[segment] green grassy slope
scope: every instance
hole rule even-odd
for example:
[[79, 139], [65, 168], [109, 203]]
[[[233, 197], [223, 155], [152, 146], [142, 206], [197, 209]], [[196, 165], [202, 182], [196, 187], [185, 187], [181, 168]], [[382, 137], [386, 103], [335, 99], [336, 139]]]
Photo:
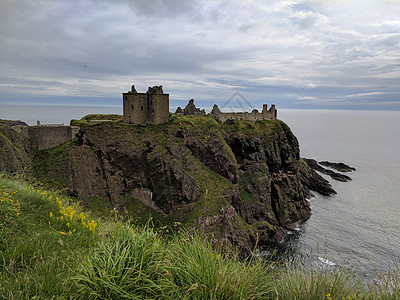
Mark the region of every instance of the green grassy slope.
[[209, 240], [183, 232], [165, 235], [167, 230], [171, 231], [174, 227], [132, 227], [124, 224], [119, 216], [110, 214], [100, 221], [92, 218], [90, 212], [85, 212], [70, 198], [37, 188], [24, 181], [11, 179], [0, 175], [0, 299], [7, 299], [400, 299], [400, 272], [392, 272], [377, 284], [366, 287], [354, 281], [354, 277], [342, 270], [337, 271], [327, 270], [310, 271], [300, 267], [295, 269], [278, 268], [274, 263], [251, 258], [246, 261], [239, 261], [237, 254], [230, 249], [213, 248]]
[[69, 280], [73, 269], [77, 267], [80, 261], [87, 259], [90, 249], [96, 243], [97, 235], [95, 228], [97, 221], [90, 219], [77, 205], [69, 204], [71, 200], [36, 188], [21, 181], [14, 181], [1, 177], [0, 183], [0, 299], [31, 299], [39, 294], [41, 298], [63, 297], [67, 298], [70, 291], [73, 287], [73, 283]]

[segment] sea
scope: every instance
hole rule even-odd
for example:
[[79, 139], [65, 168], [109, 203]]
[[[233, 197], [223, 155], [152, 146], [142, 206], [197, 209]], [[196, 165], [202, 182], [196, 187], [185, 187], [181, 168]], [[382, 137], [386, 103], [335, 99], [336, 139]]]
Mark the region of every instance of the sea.
[[[315, 197], [309, 199], [313, 215], [306, 221], [299, 224], [295, 231], [290, 232], [280, 246], [280, 250], [285, 252], [288, 256], [316, 267], [327, 266], [331, 268], [349, 268], [366, 280], [373, 278], [378, 274], [386, 272], [396, 266], [400, 266], [400, 111], [313, 110], [288, 110], [280, 109], [277, 117], [287, 123], [299, 141], [302, 157], [315, 159], [319, 161], [342, 162], [356, 168], [356, 171], [347, 174], [353, 179], [348, 182], [339, 182], [323, 175], [331, 184], [338, 194], [330, 196], [323, 196], [315, 193]], [[70, 119], [78, 119], [90, 113], [111, 113], [122, 114], [121, 106], [34, 105], [0, 104], [0, 119], [18, 119], [35, 126], [38, 119], [42, 123], [69, 124]]]
[[356, 168], [355, 172], [347, 173], [353, 180], [348, 182], [338, 182], [324, 175], [331, 183], [338, 194], [326, 197], [318, 194], [309, 200], [312, 208], [312, 216], [305, 222], [299, 224], [297, 230], [288, 235], [281, 246], [292, 256], [314, 266], [326, 265], [336, 268], [344, 267], [350, 269], [366, 280], [370, 280], [383, 273], [400, 266], [400, 111], [290, 110], [280, 110], [278, 114], [280, 119], [286, 122], [299, 140], [302, 157], [315, 159], [319, 161], [342, 162]]

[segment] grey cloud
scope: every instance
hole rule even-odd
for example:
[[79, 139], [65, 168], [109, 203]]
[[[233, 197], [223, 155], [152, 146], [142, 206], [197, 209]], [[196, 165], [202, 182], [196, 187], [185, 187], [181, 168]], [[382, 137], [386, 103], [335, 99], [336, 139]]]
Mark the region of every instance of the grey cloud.
[[178, 19], [197, 20], [204, 19], [205, 15], [200, 14], [201, 10], [199, 1], [173, 0], [134, 0], [136, 1], [128, 0], [103, 0], [102, 2], [108, 5], [113, 5], [118, 4], [125, 8], [133, 16], [145, 22], [148, 21], [156, 22], [161, 20], [169, 20], [173, 21]]
[[[129, 1], [125, 0], [81, 1], [42, 1], [4, 0], [2, 4], [0, 30], [0, 58], [2, 66], [0, 76], [10, 87], [0, 86], [1, 94], [17, 92], [29, 94], [35, 87], [35, 94], [41, 86], [44, 93], [64, 94], [70, 92], [71, 96], [94, 95], [119, 95], [122, 88], [135, 82], [140, 85], [163, 84], [179, 99], [201, 96], [204, 101], [223, 100], [225, 96], [238, 88], [250, 94], [255, 99], [263, 99], [267, 96], [290, 104], [302, 97], [305, 103], [307, 99], [315, 105], [320, 101], [360, 93], [384, 93], [398, 90], [399, 56], [398, 52], [399, 36], [396, 32], [400, 5], [393, 3], [386, 9], [378, 7], [380, 15], [376, 16], [376, 8], [359, 12], [349, 4], [344, 12], [338, 4], [303, 1], [293, 5], [293, 1], [248, 2], [244, 1]], [[361, 21], [361, 15], [372, 16], [367, 24]], [[315, 86], [302, 94], [298, 90], [308, 86]], [[399, 99], [399, 92], [390, 95]], [[374, 99], [384, 94], [374, 94]]]
[[312, 15], [310, 15], [301, 20], [299, 25], [301, 29], [307, 29], [313, 26], [316, 22], [317, 21], [316, 16]]

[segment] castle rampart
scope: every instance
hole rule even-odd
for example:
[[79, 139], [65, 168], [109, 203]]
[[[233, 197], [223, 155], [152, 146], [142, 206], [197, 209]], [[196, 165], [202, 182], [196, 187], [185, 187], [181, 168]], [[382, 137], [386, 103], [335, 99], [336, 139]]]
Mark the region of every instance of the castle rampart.
[[123, 118], [124, 122], [134, 124], [145, 123], [143, 122], [149, 121], [156, 124], [166, 122], [169, 117], [169, 94], [164, 94], [162, 86], [149, 87], [147, 93], [138, 93], [133, 84], [131, 90], [123, 94]]
[[260, 113], [256, 108], [251, 112], [232, 112], [224, 113], [226, 112], [221, 112], [218, 106], [214, 104], [212, 111], [209, 113], [220, 121], [224, 122], [228, 120], [246, 120], [250, 121], [265, 120], [273, 120], [277, 119], [277, 112], [274, 103], [269, 110], [267, 104], [263, 104], [263, 109]]
[[38, 126], [29, 126], [29, 138], [31, 142], [32, 147], [39, 150], [47, 149], [52, 148], [66, 142], [70, 140], [74, 137], [73, 130], [72, 126], [51, 126], [42, 125]]
[[52, 148], [73, 139], [78, 131], [79, 131], [79, 127], [75, 126], [67, 126], [60, 124], [46, 124], [48, 125], [26, 126], [17, 125], [19, 126], [13, 126], [12, 128], [23, 135], [29, 139], [32, 148], [36, 149], [41, 150]]

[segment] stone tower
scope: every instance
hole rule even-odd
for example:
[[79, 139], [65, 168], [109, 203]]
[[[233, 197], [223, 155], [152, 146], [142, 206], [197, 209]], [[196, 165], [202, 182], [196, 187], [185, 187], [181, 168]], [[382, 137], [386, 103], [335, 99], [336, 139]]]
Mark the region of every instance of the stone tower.
[[169, 117], [169, 94], [164, 94], [162, 86], [149, 87], [147, 93], [138, 93], [133, 84], [131, 90], [123, 94], [123, 116], [124, 122], [137, 124], [149, 121], [156, 124], [166, 122]]

